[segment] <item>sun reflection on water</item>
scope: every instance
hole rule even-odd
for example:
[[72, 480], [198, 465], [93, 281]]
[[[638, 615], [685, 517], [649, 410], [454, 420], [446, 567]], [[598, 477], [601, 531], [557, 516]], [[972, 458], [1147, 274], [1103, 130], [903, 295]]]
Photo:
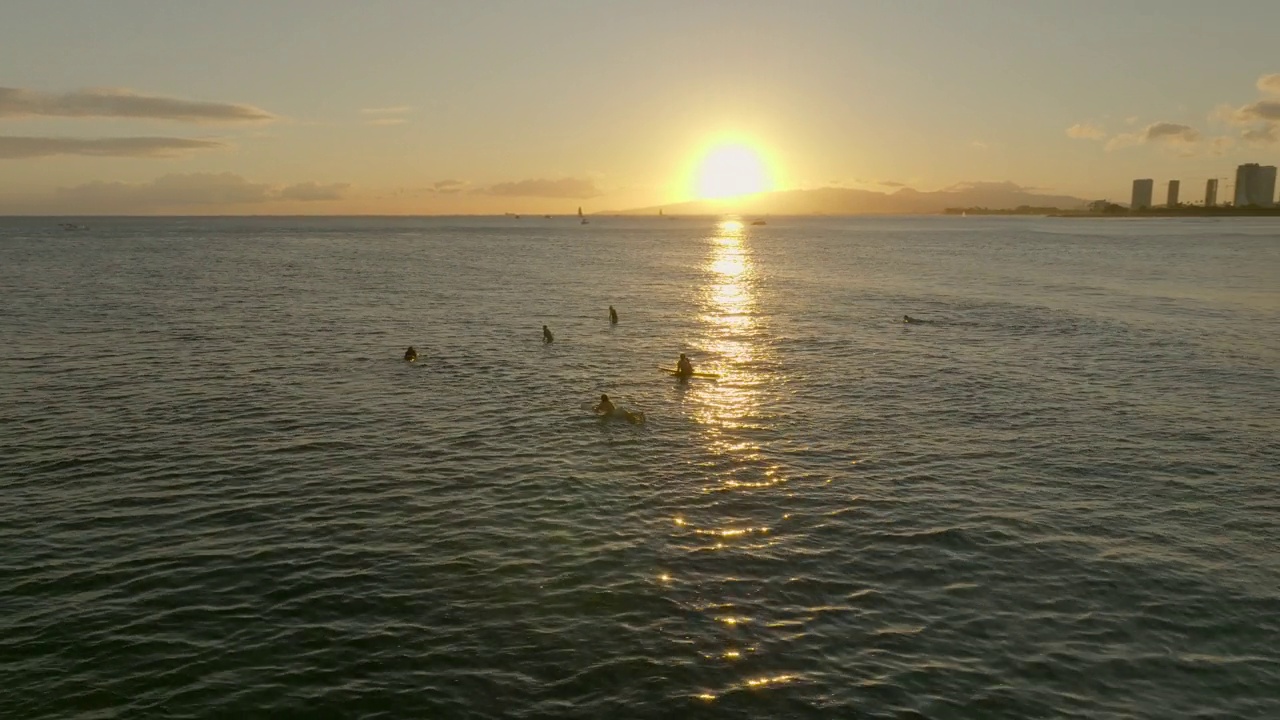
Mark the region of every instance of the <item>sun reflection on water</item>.
[[[786, 482], [782, 468], [771, 459], [767, 441], [770, 424], [766, 391], [779, 376], [759, 311], [757, 294], [761, 279], [747, 229], [738, 219], [719, 222], [707, 240], [708, 254], [701, 268], [703, 286], [696, 291], [700, 336], [692, 358], [698, 370], [718, 374], [718, 380], [684, 385], [681, 395], [701, 428], [704, 445], [711, 458], [697, 465], [708, 470], [704, 493], [763, 493]], [[723, 556], [730, 558], [759, 556], [786, 539], [774, 526], [776, 518], [757, 518], [753, 512], [731, 511], [712, 518], [703, 513], [711, 507], [732, 507], [732, 496], [717, 495], [721, 500], [698, 502], [673, 516], [672, 534], [679, 550], [708, 559]], [[742, 644], [768, 629], [769, 618], [757, 615], [750, 603], [728, 595], [720, 602], [699, 609], [720, 628], [724, 643], [705, 657], [716, 662], [741, 661], [757, 651]], [[739, 677], [720, 691], [704, 690], [696, 697], [712, 702], [725, 693], [791, 683], [797, 676], [782, 674], [762, 677]], [[684, 577], [684, 589], [697, 584]], [[670, 582], [664, 572], [660, 580]]]
[[[757, 277], [751, 254], [746, 244], [746, 233], [743, 223], [737, 220], [725, 220], [718, 224], [710, 243], [711, 253], [704, 268], [709, 280], [703, 294], [701, 321], [708, 330], [705, 349], [717, 358], [721, 382], [707, 388], [703, 394], [704, 403], [697, 413], [697, 420], [713, 428], [731, 429], [742, 427], [756, 407], [756, 387], [761, 381], [754, 370], [757, 359], [754, 285]], [[738, 447], [714, 447], [718, 454], [736, 452]]]

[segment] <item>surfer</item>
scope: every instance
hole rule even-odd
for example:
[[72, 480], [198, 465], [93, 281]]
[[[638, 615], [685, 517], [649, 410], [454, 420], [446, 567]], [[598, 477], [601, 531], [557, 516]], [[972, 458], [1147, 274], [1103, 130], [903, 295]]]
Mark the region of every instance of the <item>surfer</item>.
[[612, 417], [616, 415], [622, 417], [627, 422], [634, 425], [640, 424], [644, 422], [644, 414], [640, 413], [618, 408], [612, 403], [607, 394], [602, 394], [600, 401], [593, 409], [597, 414], [604, 418]]
[[542, 328], [543, 332], [543, 336], [544, 342], [548, 344], [553, 342], [554, 338], [552, 334], [547, 325], [544, 324]]
[[919, 320], [913, 318], [908, 315], [903, 315], [903, 323], [912, 323], [919, 322]]
[[409, 346], [404, 354], [404, 360], [407, 362], [414, 362], [418, 359], [418, 354], [414, 347]]
[[609, 307], [609, 312], [610, 320], [611, 324], [618, 324], [618, 316], [616, 311], [611, 304]]
[[680, 353], [676, 368], [676, 375], [679, 377], [691, 377], [694, 373], [693, 367], [685, 353]]

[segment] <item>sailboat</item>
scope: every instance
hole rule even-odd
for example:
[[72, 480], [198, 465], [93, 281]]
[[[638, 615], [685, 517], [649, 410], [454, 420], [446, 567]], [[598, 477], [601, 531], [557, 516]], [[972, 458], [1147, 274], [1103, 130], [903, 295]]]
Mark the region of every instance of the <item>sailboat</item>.
[[580, 219], [580, 224], [588, 224], [588, 222], [583, 215], [582, 208], [579, 206], [577, 214]]

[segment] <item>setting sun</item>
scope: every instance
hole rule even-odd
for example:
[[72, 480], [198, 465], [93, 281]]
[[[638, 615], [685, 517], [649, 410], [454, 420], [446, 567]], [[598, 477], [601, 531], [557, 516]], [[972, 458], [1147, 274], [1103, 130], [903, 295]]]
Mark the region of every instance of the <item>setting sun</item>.
[[697, 162], [691, 188], [698, 199], [720, 199], [762, 192], [771, 189], [772, 181], [758, 152], [747, 145], [739, 143], [727, 143], [716, 145], [708, 149]]

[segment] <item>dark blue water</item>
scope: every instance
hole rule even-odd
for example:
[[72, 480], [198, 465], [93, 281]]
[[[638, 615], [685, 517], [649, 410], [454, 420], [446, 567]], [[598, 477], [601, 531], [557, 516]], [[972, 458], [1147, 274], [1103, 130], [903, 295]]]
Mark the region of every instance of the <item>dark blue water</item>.
[[[0, 220], [0, 717], [26, 720], [153, 717], [532, 718], [539, 717], [1280, 718], [1280, 227], [1264, 220], [772, 219], [763, 227], [702, 220], [303, 219], [88, 219], [89, 231], [62, 232], [53, 220]], [[603, 393], [648, 419], [643, 426], [597, 419], [586, 409]], [[720, 379], [677, 382], [657, 370], [683, 352]], [[413, 366], [399, 359], [410, 343], [423, 355]]]

